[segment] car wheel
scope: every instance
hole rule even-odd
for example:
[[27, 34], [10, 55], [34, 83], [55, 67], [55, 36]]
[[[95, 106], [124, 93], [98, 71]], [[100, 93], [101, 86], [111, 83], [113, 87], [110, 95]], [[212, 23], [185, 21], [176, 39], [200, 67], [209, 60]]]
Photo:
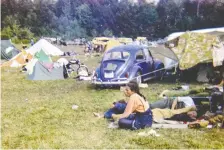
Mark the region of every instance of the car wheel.
[[142, 76], [140, 75], [142, 75], [140, 71], [139, 70], [136, 74], [136, 82], [139, 84], [143, 83], [142, 82]]

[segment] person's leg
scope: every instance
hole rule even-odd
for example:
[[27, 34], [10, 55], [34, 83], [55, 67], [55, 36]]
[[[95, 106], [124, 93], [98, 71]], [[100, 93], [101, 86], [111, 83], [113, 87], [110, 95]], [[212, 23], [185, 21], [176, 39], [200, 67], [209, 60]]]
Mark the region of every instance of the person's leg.
[[150, 104], [150, 108], [153, 109], [158, 108], [162, 109], [167, 108], [171, 109], [170, 108], [172, 105], [172, 103], [170, 99], [163, 99], [161, 100], [160, 100]]
[[125, 109], [127, 104], [126, 103], [122, 103], [116, 102], [118, 103], [115, 103], [114, 107], [109, 109], [109, 110], [104, 113], [104, 117], [108, 119], [111, 119], [112, 118], [112, 114], [122, 114], [123, 113]]
[[187, 112], [195, 110], [192, 108], [194, 107], [188, 107], [179, 109], [170, 110], [172, 116], [171, 117], [177, 114], [187, 113]]
[[189, 112], [189, 111], [193, 110], [193, 107], [187, 107], [185, 108], [172, 110], [170, 109], [153, 109], [152, 112], [153, 112], [154, 120], [158, 120], [163, 119], [170, 118], [177, 114], [180, 114]]
[[125, 110], [127, 104], [126, 103], [122, 103], [119, 102], [115, 103], [114, 108], [115, 110], [116, 108], [117, 113], [122, 114]]
[[132, 125], [134, 120], [131, 120], [126, 118], [122, 118], [121, 120], [120, 118], [118, 124], [120, 128], [125, 129], [132, 129]]
[[109, 110], [104, 113], [104, 118], [111, 119], [112, 118], [112, 114], [115, 114], [115, 112], [113, 108], [110, 108]]

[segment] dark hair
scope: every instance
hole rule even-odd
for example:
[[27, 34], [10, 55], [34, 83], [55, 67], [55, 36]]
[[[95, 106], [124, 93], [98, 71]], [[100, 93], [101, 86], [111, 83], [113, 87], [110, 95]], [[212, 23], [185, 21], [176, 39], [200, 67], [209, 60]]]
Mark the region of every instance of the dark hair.
[[136, 81], [129, 81], [131, 82], [127, 83], [126, 87], [127, 85], [130, 89], [132, 91], [136, 93], [145, 99], [143, 100], [147, 100], [146, 99], [144, 95], [140, 93], [139, 88], [139, 87]]

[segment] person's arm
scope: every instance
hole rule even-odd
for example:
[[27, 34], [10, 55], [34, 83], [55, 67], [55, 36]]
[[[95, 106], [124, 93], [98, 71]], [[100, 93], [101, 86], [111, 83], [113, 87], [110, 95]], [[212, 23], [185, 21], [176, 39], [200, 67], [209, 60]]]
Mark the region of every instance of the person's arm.
[[171, 110], [172, 116], [168, 117], [170, 118], [175, 115], [178, 114], [186, 113], [190, 111], [196, 111], [196, 107], [194, 106], [189, 106], [191, 107], [180, 108], [182, 109]]
[[175, 98], [172, 104], [171, 110], [174, 110], [176, 106], [178, 101], [178, 97], [176, 98]]
[[126, 108], [123, 114], [118, 114], [120, 115], [113, 114], [112, 116], [114, 120], [117, 120], [121, 118], [125, 118], [129, 116], [133, 111], [134, 103], [134, 98], [130, 98], [130, 99], [127, 104]]

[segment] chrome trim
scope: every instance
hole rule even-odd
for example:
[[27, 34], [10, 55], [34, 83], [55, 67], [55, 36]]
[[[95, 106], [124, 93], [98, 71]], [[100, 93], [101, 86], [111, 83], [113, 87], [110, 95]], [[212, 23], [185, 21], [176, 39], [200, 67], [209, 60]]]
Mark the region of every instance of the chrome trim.
[[107, 81], [102, 82], [104, 81], [99, 81], [93, 80], [92, 82], [93, 84], [102, 85], [116, 85], [127, 84], [129, 81], [128, 80], [124, 81], [110, 82], [112, 81], [105, 82]]

